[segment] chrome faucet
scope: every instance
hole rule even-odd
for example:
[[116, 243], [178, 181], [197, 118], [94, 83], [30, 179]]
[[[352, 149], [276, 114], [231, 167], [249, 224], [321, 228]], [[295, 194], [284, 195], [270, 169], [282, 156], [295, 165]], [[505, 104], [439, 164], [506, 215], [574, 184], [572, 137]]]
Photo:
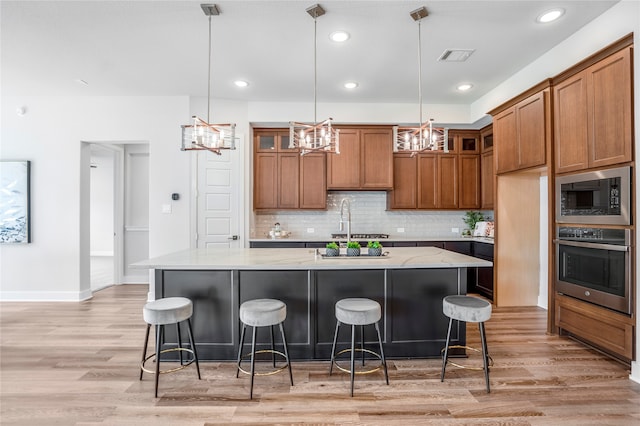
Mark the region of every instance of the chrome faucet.
[[344, 222], [345, 224], [344, 215], [344, 208], [346, 204], [347, 210], [347, 243], [351, 242], [351, 212], [350, 203], [348, 199], [345, 198], [341, 200], [340, 209], [340, 218], [339, 227], [340, 231], [344, 231]]

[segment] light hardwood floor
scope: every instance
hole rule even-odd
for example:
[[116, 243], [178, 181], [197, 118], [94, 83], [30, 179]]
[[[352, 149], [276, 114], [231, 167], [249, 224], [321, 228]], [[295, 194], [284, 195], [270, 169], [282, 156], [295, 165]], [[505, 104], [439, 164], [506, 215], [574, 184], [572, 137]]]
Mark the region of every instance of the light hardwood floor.
[[[80, 303], [1, 303], [0, 354], [0, 424], [5, 425], [127, 425], [297, 424], [402, 425], [431, 424], [453, 425], [472, 424], [495, 425], [640, 425], [640, 385], [629, 380], [627, 368], [572, 340], [544, 334], [546, 311], [536, 308], [497, 308], [486, 326], [489, 350], [495, 362], [491, 372], [492, 393], [485, 392], [482, 372], [449, 368], [444, 383], [440, 382], [440, 359], [389, 359], [390, 386], [384, 385], [381, 373], [357, 377], [354, 398], [349, 397], [349, 375], [340, 372], [328, 377], [328, 362], [293, 362], [295, 386], [289, 387], [287, 374], [256, 377], [253, 401], [248, 400], [248, 377], [235, 378], [235, 364], [225, 362], [202, 362], [202, 380], [197, 380], [195, 369], [190, 368], [160, 377], [159, 399], [153, 397], [153, 378], [149, 375], [139, 382], [139, 362], [145, 326], [140, 313], [146, 297], [147, 286], [128, 285], [107, 288], [96, 293], [91, 300]], [[477, 325], [468, 325], [469, 344], [478, 347]], [[472, 357], [467, 362], [480, 361]]]

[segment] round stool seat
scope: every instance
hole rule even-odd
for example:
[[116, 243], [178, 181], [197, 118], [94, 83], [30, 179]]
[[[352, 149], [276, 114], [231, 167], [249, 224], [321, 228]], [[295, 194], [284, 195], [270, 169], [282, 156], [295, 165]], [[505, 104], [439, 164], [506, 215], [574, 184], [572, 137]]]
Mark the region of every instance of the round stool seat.
[[342, 323], [352, 325], [367, 325], [377, 323], [381, 318], [381, 307], [379, 303], [373, 300], [365, 298], [346, 298], [338, 301], [335, 305], [335, 313], [336, 319]]
[[476, 297], [463, 295], [451, 295], [453, 296], [448, 296], [443, 299], [443, 313], [448, 317], [460, 321], [480, 323], [489, 320], [491, 316], [492, 308], [490, 303], [482, 299]]
[[177, 323], [184, 321], [192, 317], [193, 311], [192, 301], [184, 297], [168, 297], [146, 303], [143, 308], [143, 316], [145, 323], [153, 325], [163, 325]]
[[286, 306], [284, 302], [274, 299], [256, 299], [254, 300], [247, 301], [241, 304], [239, 313], [240, 319], [244, 324], [255, 327], [269, 326], [282, 323], [286, 318]]

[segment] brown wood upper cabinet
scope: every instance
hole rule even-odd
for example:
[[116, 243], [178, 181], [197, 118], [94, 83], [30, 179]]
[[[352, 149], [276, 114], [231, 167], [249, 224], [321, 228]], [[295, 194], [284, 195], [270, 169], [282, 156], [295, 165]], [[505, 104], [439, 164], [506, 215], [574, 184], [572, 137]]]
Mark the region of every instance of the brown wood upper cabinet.
[[496, 114], [493, 121], [494, 152], [497, 174], [546, 165], [546, 147], [548, 139], [550, 122], [550, 91], [548, 87], [538, 92], [533, 94]]
[[600, 167], [632, 161], [632, 123], [631, 46], [627, 46], [581, 71], [561, 81], [554, 81], [554, 128], [556, 163], [556, 172], [561, 173]]
[[289, 149], [289, 129], [254, 129], [254, 209], [259, 210], [286, 209], [326, 209], [326, 155], [322, 153], [307, 154], [301, 157], [298, 149]]
[[490, 125], [480, 130], [481, 144], [481, 175], [480, 179], [481, 187], [481, 209], [494, 209], [494, 180], [495, 176], [494, 171], [493, 144], [493, 126]]
[[450, 145], [450, 153], [428, 151], [413, 156], [409, 153], [397, 153], [393, 154], [394, 162], [394, 189], [387, 195], [388, 209], [439, 209], [448, 210], [455, 209], [480, 208], [480, 156], [476, 154], [467, 154], [463, 152], [473, 152], [479, 149], [479, 133], [468, 131], [460, 134], [450, 133], [450, 140], [459, 142], [463, 137], [475, 143], [468, 142], [466, 150], [461, 143]]
[[334, 190], [389, 190], [393, 188], [393, 132], [391, 127], [340, 127], [340, 154], [327, 154], [327, 189]]

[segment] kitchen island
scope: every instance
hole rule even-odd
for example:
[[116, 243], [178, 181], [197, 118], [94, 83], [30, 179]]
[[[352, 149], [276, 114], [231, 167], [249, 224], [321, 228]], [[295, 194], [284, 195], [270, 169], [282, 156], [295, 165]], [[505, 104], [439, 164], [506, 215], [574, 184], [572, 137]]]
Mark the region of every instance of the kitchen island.
[[[239, 306], [244, 301], [257, 298], [275, 298], [287, 303], [287, 317], [285, 324], [290, 355], [295, 359], [329, 359], [335, 324], [334, 305], [337, 300], [348, 297], [366, 297], [378, 301], [382, 307], [381, 330], [387, 357], [439, 357], [446, 337], [448, 318], [442, 314], [442, 298], [451, 294], [465, 294], [467, 290], [466, 268], [492, 266], [492, 262], [433, 247], [395, 247], [386, 250], [386, 255], [379, 258], [365, 256], [330, 258], [322, 256], [323, 250], [300, 248], [201, 249], [184, 251], [140, 262], [134, 266], [154, 269], [155, 298], [178, 296], [188, 297], [194, 302], [193, 326], [199, 357], [203, 360], [235, 360], [239, 339]], [[466, 336], [464, 324], [452, 330], [452, 344], [465, 345]], [[365, 341], [376, 342], [375, 330], [365, 330]], [[269, 333], [257, 334], [262, 346], [269, 342]], [[349, 338], [347, 331], [339, 336], [339, 341], [346, 344]], [[167, 342], [175, 341], [175, 337], [167, 333]]]

